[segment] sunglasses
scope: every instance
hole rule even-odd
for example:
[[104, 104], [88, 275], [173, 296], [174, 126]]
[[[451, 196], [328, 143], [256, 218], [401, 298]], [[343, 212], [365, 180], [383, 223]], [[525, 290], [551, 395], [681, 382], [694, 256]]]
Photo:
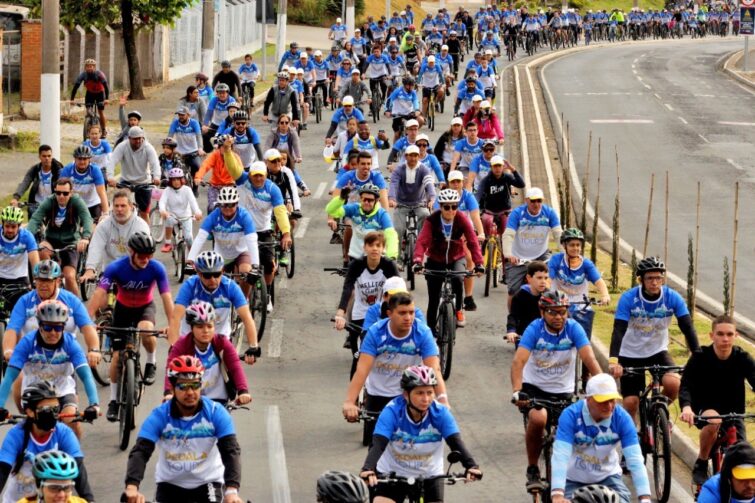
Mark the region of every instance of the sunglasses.
[[74, 488], [74, 484], [72, 483], [65, 484], [44, 482], [43, 481], [42, 486], [50, 491], [55, 494], [62, 492], [68, 493], [72, 493]]
[[372, 198], [363, 198], [361, 199], [362, 203], [369, 203], [374, 204], [376, 201], [376, 199]]
[[146, 260], [148, 260], [152, 258], [154, 254], [155, 253], [136, 253], [134, 254], [137, 259]]
[[287, 125], [291, 122], [289, 121], [282, 121], [280, 122], [279, 123], [279, 124], [286, 125]]
[[531, 203], [542, 204], [542, 199], [530, 199], [530, 201]]
[[549, 316], [560, 317], [565, 317], [567, 316], [567, 312], [566, 310], [546, 309], [545, 308], [545, 313], [549, 315]]
[[235, 208], [237, 205], [237, 203], [225, 203], [220, 205], [223, 208]]
[[218, 278], [222, 276], [222, 272], [214, 272], [210, 273], [201, 273], [201, 276], [206, 279], [214, 278]]
[[246, 122], [235, 122], [235, 125], [239, 125], [243, 126], [247, 124]]
[[71, 192], [69, 191], [54, 191], [55, 195], [60, 196], [66, 196], [70, 195]]
[[486, 152], [491, 152], [495, 151], [495, 148], [483, 148], [483, 151]]
[[423, 143], [421, 144], [415, 144], [420, 148], [424, 148], [422, 147], [426, 148], [429, 147], [429, 144]]
[[40, 407], [36, 408], [36, 412], [39, 414], [40, 413], [45, 413], [50, 412], [55, 415], [59, 414], [60, 410], [60, 406], [54, 405], [56, 406], [50, 406]]
[[50, 332], [54, 331], [55, 332], [62, 333], [64, 329], [64, 325], [62, 325], [41, 324], [40, 327], [43, 331]]
[[175, 388], [180, 391], [194, 390], [195, 391], [201, 389], [202, 383], [200, 382], [185, 382], [183, 383], [176, 383]]
[[449, 211], [453, 211], [458, 209], [458, 205], [450, 204], [444, 204], [441, 206], [443, 210]]

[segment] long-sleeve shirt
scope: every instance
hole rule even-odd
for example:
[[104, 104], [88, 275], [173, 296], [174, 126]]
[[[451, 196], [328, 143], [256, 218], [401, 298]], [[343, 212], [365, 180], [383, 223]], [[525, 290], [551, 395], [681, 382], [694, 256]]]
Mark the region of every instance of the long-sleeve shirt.
[[121, 165], [121, 177], [122, 181], [138, 184], [150, 183], [154, 179], [160, 179], [161, 175], [161, 170], [157, 154], [153, 146], [144, 140], [141, 145], [137, 150], [132, 149], [130, 142], [126, 141], [116, 146], [110, 157], [107, 168], [108, 178], [114, 177], [115, 167], [119, 162]]
[[212, 173], [210, 184], [217, 187], [222, 186], [230, 186], [235, 185], [235, 181], [230, 173], [229, 168], [230, 163], [238, 163], [238, 168], [240, 172], [243, 168], [240, 157], [234, 152], [229, 150], [222, 154], [220, 149], [216, 149], [205, 158], [195, 176], [196, 181], [201, 181], [208, 172]]
[[442, 221], [441, 213], [439, 209], [426, 218], [417, 240], [414, 256], [414, 263], [423, 263], [426, 254], [430, 260], [441, 263], [450, 264], [465, 256], [464, 242], [461, 237], [466, 238], [466, 244], [472, 254], [473, 262], [477, 265], [483, 265], [483, 259], [478, 239], [470, 219], [461, 212], [457, 212], [451, 224]]
[[435, 199], [434, 179], [431, 169], [423, 164], [419, 164], [414, 168], [409, 168], [407, 164], [401, 163], [394, 171], [391, 175], [388, 196], [389, 198], [397, 201], [399, 205], [403, 205], [410, 206], [424, 204]]
[[130, 218], [123, 224], [117, 222], [111, 213], [99, 222], [92, 237], [88, 250], [86, 268], [96, 270], [103, 269], [113, 261], [125, 255], [128, 250], [127, 246], [129, 237], [136, 232], [150, 233], [149, 225], [133, 211]]
[[755, 361], [748, 353], [738, 346], [734, 346], [730, 355], [727, 359], [723, 360], [716, 355], [712, 345], [702, 347], [700, 352], [694, 352], [686, 364], [682, 377], [679, 398], [680, 407], [691, 406], [695, 414], [699, 414], [702, 410], [712, 409], [721, 414], [745, 412], [745, 379], [751, 387], [755, 387]]
[[477, 189], [476, 196], [481, 210], [486, 210], [493, 213], [497, 213], [511, 209], [510, 187], [525, 188], [525, 182], [517, 170], [509, 173], [505, 172], [499, 177], [495, 177], [491, 172], [481, 180]]
[[507, 319], [507, 333], [515, 333], [522, 335], [531, 322], [541, 317], [538, 303], [541, 295], [534, 295], [531, 290], [529, 285], [523, 285], [517, 293], [513, 296], [511, 306]]
[[13, 195], [14, 198], [20, 199], [27, 189], [29, 189], [29, 203], [38, 204], [52, 193], [52, 188], [54, 187], [60, 172], [64, 166], [57, 159], [53, 159], [50, 173], [45, 174], [42, 170], [41, 163], [37, 163], [28, 170]]
[[191, 217], [196, 214], [201, 213], [199, 206], [191, 188], [183, 184], [178, 190], [170, 186], [164, 190], [158, 204], [160, 211], [166, 211], [177, 218], [182, 220]]
[[352, 319], [361, 320], [365, 318], [368, 308], [376, 302], [381, 302], [383, 286], [386, 279], [399, 275], [395, 262], [383, 256], [375, 269], [370, 269], [366, 257], [351, 262], [344, 280], [342, 292], [338, 308], [345, 311], [353, 293], [355, 293], [352, 314]]
[[493, 139], [504, 140], [504, 134], [499, 119], [495, 113], [491, 113], [487, 118], [483, 118], [479, 115], [475, 116], [473, 120], [478, 125], [478, 137], [485, 139]]
[[365, 214], [362, 210], [359, 203], [344, 204], [343, 198], [335, 197], [326, 206], [326, 213], [333, 218], [351, 218], [353, 234], [349, 250], [349, 256], [355, 259], [360, 259], [364, 256], [363, 244], [365, 235], [371, 231], [383, 231], [385, 238], [385, 253], [388, 258], [395, 258], [398, 254], [398, 237], [390, 216], [385, 209], [376, 204], [372, 212]]
[[297, 133], [294, 128], [289, 128], [288, 134], [284, 135], [276, 130], [271, 132], [266, 139], [263, 150], [265, 151], [272, 148], [275, 148], [281, 152], [287, 152], [291, 158], [296, 159], [302, 158], [300, 146], [300, 141]]
[[44, 238], [51, 241], [53, 246], [68, 245], [74, 244], [81, 238], [87, 239], [91, 237], [93, 221], [86, 204], [78, 195], [73, 195], [65, 208], [61, 208], [57, 202], [55, 196], [50, 196], [41, 203], [30, 219], [26, 229], [33, 234], [36, 234], [43, 223], [47, 226]]
[[232, 70], [225, 72], [221, 70], [213, 77], [212, 84], [212, 88], [214, 89], [218, 83], [224, 83], [229, 86], [230, 91], [229, 94], [234, 97], [238, 97], [240, 92], [241, 87], [241, 83], [238, 74]]

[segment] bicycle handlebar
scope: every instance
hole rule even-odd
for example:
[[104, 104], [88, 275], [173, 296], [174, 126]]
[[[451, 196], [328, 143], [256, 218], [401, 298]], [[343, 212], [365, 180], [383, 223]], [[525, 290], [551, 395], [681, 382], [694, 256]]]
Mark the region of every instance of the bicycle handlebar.
[[423, 269], [415, 274], [421, 274], [425, 275], [445, 277], [447, 276], [470, 277], [475, 276], [475, 272], [465, 271], [437, 270]]
[[624, 367], [624, 374], [640, 374], [644, 375], [645, 372], [649, 372], [654, 376], [659, 376], [668, 372], [681, 372], [685, 367], [672, 365], [673, 366], [661, 365], [652, 365], [649, 366]]
[[755, 414], [747, 413], [726, 413], [728, 414], [713, 415], [707, 416], [695, 415], [695, 420], [701, 421], [710, 422], [710, 420], [720, 420], [724, 421], [739, 420], [755, 420]]

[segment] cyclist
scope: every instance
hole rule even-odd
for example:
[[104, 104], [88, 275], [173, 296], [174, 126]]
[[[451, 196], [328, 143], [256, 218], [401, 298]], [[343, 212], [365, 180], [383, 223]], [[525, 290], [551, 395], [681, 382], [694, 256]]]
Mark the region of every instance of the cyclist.
[[139, 490], [148, 461], [157, 446], [161, 449], [156, 468], [156, 479], [157, 485], [155, 501], [190, 501], [198, 503], [222, 502], [227, 503], [243, 503], [238, 494], [241, 476], [241, 453], [232, 419], [224, 407], [201, 394], [202, 381], [204, 368], [200, 360], [191, 356], [183, 356], [174, 359], [169, 363], [167, 371], [173, 394], [173, 398], [154, 409], [142, 425], [135, 445], [130, 452], [126, 476], [125, 499], [126, 503], [144, 503], [145, 499]]
[[[645, 375], [623, 375], [623, 367], [659, 365], [674, 365], [674, 361], [668, 351], [669, 337], [668, 330], [672, 316], [676, 316], [679, 327], [685, 337], [688, 349], [694, 353], [701, 350], [690, 313], [682, 296], [664, 284], [666, 268], [665, 264], [657, 257], [646, 257], [637, 264], [636, 275], [640, 280], [640, 285], [625, 292], [621, 295], [617, 306], [610, 346], [609, 371], [617, 378], [621, 377], [621, 386], [624, 397], [623, 405], [633, 418], [636, 414], [639, 406], [639, 395], [645, 387]], [[680, 385], [680, 376], [674, 373], [666, 373], [662, 378], [663, 392], [672, 403], [677, 397]]]
[[37, 494], [37, 487], [34, 483], [33, 470], [35, 456], [45, 453], [49, 456], [57, 457], [64, 453], [70, 456], [73, 466], [78, 468], [78, 474], [71, 478], [71, 490], [75, 484], [77, 492], [87, 501], [95, 501], [88, 480], [82, 451], [77, 437], [67, 425], [57, 422], [60, 405], [54, 386], [44, 380], [27, 386], [21, 398], [22, 410], [27, 417], [23, 422], [15, 425], [8, 432], [0, 449], [0, 489], [5, 488], [3, 502], [16, 502], [25, 497], [32, 501]]
[[[543, 489], [538, 464], [543, 442], [543, 436], [547, 420], [548, 410], [535, 408], [526, 400], [533, 398], [552, 400], [571, 400], [575, 378], [575, 360], [578, 354], [594, 376], [601, 372], [583, 328], [575, 321], [568, 319], [569, 299], [564, 293], [550, 291], [542, 294], [538, 302], [541, 318], [532, 322], [523, 333], [511, 366], [512, 402], [519, 407], [522, 413], [527, 415], [525, 441], [528, 461], [526, 486], [528, 491], [539, 491]], [[563, 490], [562, 485], [552, 485]]]
[[195, 78], [196, 88], [199, 94], [199, 98], [203, 101], [206, 108], [210, 101], [215, 95], [212, 87], [208, 83], [210, 78], [205, 74], [200, 72], [195, 74]]
[[395, 164], [391, 164], [398, 161], [405, 162], [405, 151], [408, 146], [412, 145], [416, 145], [419, 137], [419, 133], [420, 123], [415, 119], [408, 119], [404, 125], [404, 135], [395, 142], [388, 156], [388, 167], [390, 172], [395, 166]]
[[486, 142], [478, 137], [478, 128], [477, 123], [473, 121], [469, 121], [464, 126], [465, 134], [465, 138], [456, 142], [454, 146], [454, 152], [450, 167], [450, 171], [458, 170], [465, 174], [469, 171], [469, 167], [474, 156], [481, 154], [484, 146]]
[[493, 109], [491, 102], [486, 99], [481, 102], [479, 110], [475, 114], [472, 120], [477, 124], [479, 137], [487, 141], [494, 141], [501, 145], [504, 140], [504, 135], [499, 118]]
[[[405, 162], [398, 165], [391, 175], [391, 180], [388, 197], [389, 201], [389, 207], [394, 209], [392, 218], [399, 238], [403, 244], [406, 227], [406, 221], [410, 211], [413, 210], [416, 216], [416, 230], [418, 234], [422, 228], [425, 220], [429, 215], [436, 197], [435, 188], [435, 181], [432, 170], [425, 164], [419, 162], [420, 149], [415, 145], [410, 145], [405, 152]], [[426, 144], [427, 140], [420, 140]]]
[[226, 60], [221, 62], [221, 70], [214, 76], [211, 84], [217, 95], [219, 85], [224, 84], [228, 87], [228, 91], [231, 97], [238, 102], [238, 97], [240, 97], [241, 87], [241, 82], [238, 74], [232, 70], [230, 61]]
[[419, 113], [419, 104], [417, 94], [415, 88], [415, 80], [411, 75], [407, 75], [402, 78], [402, 86], [393, 90], [386, 101], [385, 108], [385, 115], [390, 118], [393, 118], [392, 124], [392, 128], [394, 132], [394, 144], [399, 139], [404, 128], [404, 120], [416, 119], [419, 127], [424, 124], [424, 120]]
[[[184, 106], [187, 110], [188, 117], [196, 120], [198, 124], [201, 124], [206, 113], [207, 102], [201, 98], [197, 86], [189, 85], [186, 90], [186, 94], [178, 100], [177, 110]], [[201, 132], [201, 125], [200, 127], [200, 134]]]
[[229, 114], [228, 108], [231, 104], [236, 105], [236, 101], [230, 93], [230, 88], [228, 84], [222, 82], [215, 87], [215, 95], [208, 103], [207, 111], [203, 119], [202, 130], [205, 140], [207, 141], [217, 134]]
[[79, 438], [81, 437], [80, 423], [72, 423], [73, 417], [78, 411], [78, 401], [74, 372], [83, 384], [89, 404], [84, 416], [93, 420], [99, 415], [98, 396], [93, 376], [85, 355], [74, 334], [64, 330], [69, 318], [69, 308], [60, 300], [48, 300], [40, 303], [36, 311], [36, 317], [40, 328], [27, 334], [20, 340], [8, 362], [8, 366], [0, 388], [0, 420], [6, 420], [9, 414], [7, 410], [3, 409], [16, 379], [23, 373], [21, 381], [21, 396], [29, 386], [40, 382], [49, 381], [55, 388], [60, 405], [60, 411], [67, 418], [63, 421], [68, 423]]
[[312, 93], [315, 82], [315, 67], [313, 62], [309, 60], [309, 55], [305, 52], [301, 52], [298, 60], [293, 67], [297, 70], [297, 75], [302, 75], [302, 84], [303, 92], [301, 93], [302, 103], [302, 118], [301, 129], [306, 131], [308, 117], [309, 117]]
[[519, 339], [531, 322], [541, 317], [539, 303], [542, 294], [549, 288], [548, 267], [546, 263], [539, 261], [531, 261], [527, 266], [527, 272], [525, 278], [525, 283], [513, 297], [507, 320], [507, 333], [505, 338], [509, 343], [513, 343], [518, 346]]
[[270, 149], [265, 152], [265, 163], [268, 179], [272, 181], [280, 190], [285, 203], [292, 231], [295, 227], [295, 222], [302, 217], [301, 208], [301, 203], [294, 173], [291, 169], [285, 166], [283, 161], [282, 154], [276, 149]]
[[481, 217], [486, 236], [490, 236], [493, 223], [497, 226], [497, 231], [500, 236], [505, 231], [509, 214], [511, 210], [511, 193], [514, 188], [525, 188], [525, 182], [515, 167], [500, 156], [492, 156], [491, 161], [491, 172], [482, 178], [477, 188], [476, 195], [481, 213]]
[[38, 153], [40, 162], [32, 166], [26, 173], [23, 179], [17, 188], [10, 203], [13, 206], [17, 206], [23, 195], [29, 189], [29, 195], [27, 201], [27, 211], [30, 218], [40, 203], [52, 194], [56, 182], [59, 176], [59, 173], [63, 166], [58, 160], [53, 158], [52, 148], [48, 145], [42, 144], [38, 149]]
[[[353, 117], [357, 119], [357, 122], [364, 121], [364, 116], [360, 109], [355, 107], [355, 100], [354, 96], [348, 94], [343, 97], [341, 102], [342, 107], [337, 109], [332, 116], [329, 128], [325, 136], [326, 140], [334, 138], [334, 133], [339, 134], [345, 130], [347, 121]], [[369, 98], [369, 90], [363, 81], [359, 81], [359, 85]], [[358, 82], [358, 74], [354, 74]], [[348, 85], [347, 87], [343, 89], [348, 89]]]
[[368, 152], [364, 151], [360, 151], [357, 158], [358, 160], [357, 168], [345, 172], [339, 176], [332, 194], [334, 198], [339, 197], [342, 189], [348, 187], [352, 189], [357, 189], [363, 185], [368, 184], [372, 184], [378, 187], [379, 191], [379, 201], [382, 208], [388, 208], [387, 185], [381, 173], [376, 170], [372, 170], [372, 155]]
[[461, 117], [454, 117], [451, 121], [448, 130], [441, 134], [433, 150], [436, 157], [439, 161], [446, 176], [449, 170], [453, 155], [456, 141], [464, 138], [463, 131], [463, 122]]
[[263, 109], [263, 123], [269, 122], [275, 125], [278, 121], [278, 118], [283, 115], [288, 115], [292, 120], [294, 129], [298, 128], [299, 120], [299, 108], [297, 100], [297, 94], [289, 84], [289, 76], [288, 72], [279, 72], [277, 76], [277, 86], [272, 86], [266, 96]]
[[[703, 485], [708, 477], [708, 461], [710, 453], [722, 425], [720, 419], [705, 420], [705, 416], [733, 413], [741, 414], [745, 412], [745, 380], [752, 387], [755, 383], [755, 360], [737, 344], [738, 332], [734, 320], [725, 314], [713, 319], [710, 335], [713, 344], [701, 347], [701, 351], [693, 354], [688, 361], [683, 372], [679, 394], [679, 404], [682, 411], [679, 418], [691, 426], [694, 424], [700, 431], [699, 453], [692, 472], [693, 484]], [[735, 425], [738, 440], [746, 442], [746, 434], [744, 424], [741, 420], [735, 420], [724, 426]]]
[[489, 174], [491, 170], [491, 165], [493, 157], [499, 157], [502, 164], [502, 157], [495, 155], [496, 145], [495, 141], [485, 139], [481, 153], [474, 156], [471, 161], [468, 167], [468, 171], [465, 184], [465, 189], [472, 193], [477, 192], [480, 180]]
[[260, 75], [258, 66], [253, 62], [253, 58], [251, 54], [244, 54], [244, 63], [239, 68], [237, 72], [240, 78], [241, 89], [240, 98], [245, 90], [248, 90], [250, 98], [249, 97], [250, 111], [253, 107], [254, 99], [254, 94], [256, 82]]
[[230, 166], [234, 166], [238, 165], [238, 170], [243, 170], [240, 157], [233, 149], [234, 139], [229, 135], [222, 134], [213, 138], [213, 142], [216, 148], [204, 160], [199, 170], [194, 176], [194, 185], [199, 186], [208, 172], [212, 172], [209, 184], [209, 188], [207, 194], [207, 213], [209, 214], [215, 209], [219, 192], [225, 187], [233, 187], [234, 181], [230, 171]]
[[418, 134], [415, 144], [419, 149], [419, 162], [430, 168], [433, 178], [434, 184], [445, 184], [445, 176], [440, 163], [430, 148], [429, 137], [425, 134]]
[[389, 59], [389, 55], [382, 52], [380, 45], [375, 44], [372, 49], [372, 53], [366, 58], [365, 77], [369, 79], [370, 83], [370, 88], [373, 94], [379, 87], [382, 97], [387, 97], [387, 85], [385, 80], [391, 73]]
[[125, 106], [127, 103], [127, 98], [125, 94], [119, 98], [119, 119], [121, 130], [118, 135], [114, 144], [114, 148], [128, 138], [128, 133], [131, 127], [139, 126], [142, 119], [142, 115], [136, 109], [126, 113]]
[[[379, 321], [367, 330], [367, 334], [360, 347], [360, 353], [356, 372], [350, 382], [342, 409], [343, 414], [347, 421], [352, 422], [357, 421], [360, 411], [356, 404], [361, 387], [365, 387], [364, 409], [371, 412], [378, 413], [394, 398], [401, 395], [401, 377], [405, 369], [413, 365], [423, 364], [432, 368], [440, 375], [438, 347], [428, 326], [415, 318], [414, 298], [408, 293], [395, 293], [389, 301], [387, 312], [388, 318]], [[437, 400], [448, 405], [445, 383], [439, 378]]]
[[74, 162], [67, 165], [60, 171], [60, 178], [71, 179], [74, 193], [81, 197], [88, 209], [94, 223], [97, 223], [101, 215], [107, 215], [110, 209], [101, 167], [90, 162], [93, 154], [89, 146], [79, 145], [73, 151]]
[[[190, 327], [190, 332], [179, 339], [170, 349], [167, 362], [171, 362], [175, 358], [186, 355], [194, 356], [200, 360], [205, 370], [202, 377], [202, 395], [207, 397], [224, 405], [233, 399], [238, 406], [250, 403], [252, 399], [246, 378], [234, 345], [228, 338], [215, 332], [215, 309], [211, 303], [199, 301], [188, 306], [185, 311], [185, 321]], [[171, 400], [173, 393], [168, 375], [166, 374], [163, 401]]]
[[129, 237], [136, 232], [150, 233], [150, 227], [143, 219], [139, 218], [134, 210], [132, 194], [127, 190], [118, 188], [113, 195], [111, 213], [102, 219], [94, 231], [88, 251], [84, 274], [79, 277], [79, 283], [95, 278], [96, 272], [127, 253], [127, 245]]
[[[392, 296], [398, 293], [409, 293], [405, 281], [399, 276], [394, 276], [385, 280], [382, 289], [382, 302], [377, 301], [368, 308], [365, 314], [363, 325], [363, 331], [365, 332], [378, 321], [387, 317], [387, 310], [389, 301]], [[420, 308], [415, 307], [415, 318], [420, 321], [426, 324], [426, 319], [424, 314]]]
[[554, 241], [560, 242], [562, 232], [559, 219], [554, 209], [543, 203], [544, 195], [542, 189], [535, 187], [530, 187], [525, 194], [526, 203], [514, 209], [511, 213], [507, 222], [507, 226], [502, 238], [503, 255], [508, 259], [505, 272], [505, 277], [508, 288], [508, 304], [510, 308], [512, 297], [521, 287], [527, 267], [519, 262], [535, 260], [547, 261], [551, 255], [548, 249], [548, 238], [552, 233]]
[[107, 79], [104, 73], [97, 69], [97, 61], [91, 58], [85, 60], [83, 72], [79, 74], [73, 85], [70, 97], [70, 101], [74, 101], [79, 87], [83, 84], [86, 91], [84, 103], [87, 107], [92, 106], [96, 106], [100, 123], [103, 129], [103, 137], [107, 136], [105, 109], [105, 105], [109, 99], [109, 88]]
[[[201, 163], [200, 156], [204, 155], [202, 134], [201, 127], [197, 119], [191, 118], [190, 111], [187, 106], [179, 106], [176, 111], [176, 118], [172, 121], [169, 129], [168, 136], [174, 139], [176, 143], [176, 151], [182, 156], [183, 164], [189, 168], [192, 178], [196, 177], [196, 174], [200, 167]], [[198, 187], [194, 186], [195, 197], [197, 195]]]
[[[352, 137], [346, 144], [345, 150], [354, 150], [370, 152], [372, 159], [371, 169], [379, 171], [380, 167], [378, 155], [378, 150], [384, 150], [390, 148], [390, 141], [384, 130], [379, 130], [376, 136], [370, 135], [370, 125], [366, 120], [358, 121], [357, 128], [357, 134]], [[338, 151], [334, 150], [334, 154]]]
[[180, 169], [182, 173], [187, 173], [186, 169], [183, 163], [182, 156], [176, 152], [177, 141], [170, 137], [166, 137], [161, 142], [162, 152], [158, 158], [161, 168], [161, 175], [160, 186], [165, 187], [169, 186], [169, 173], [172, 169], [176, 168]]
[[708, 480], [703, 486], [696, 500], [700, 503], [749, 502], [755, 501], [755, 462], [755, 449], [747, 442], [739, 442], [727, 449], [720, 472]]
[[430, 55], [420, 69], [418, 75], [417, 79], [422, 89], [422, 115], [427, 117], [427, 110], [430, 97], [434, 95], [436, 105], [444, 100], [445, 90], [444, 84], [445, 78], [441, 66], [436, 64], [436, 59], [434, 55]]
[[128, 141], [116, 146], [109, 160], [108, 176], [113, 179], [115, 164], [121, 163], [121, 183], [132, 187], [140, 217], [149, 223], [149, 212], [152, 196], [152, 189], [149, 185], [159, 185], [161, 176], [161, 169], [157, 154], [153, 146], [145, 140], [145, 134], [142, 128], [138, 126], [132, 126], [128, 132]]
[[183, 238], [189, 248], [193, 245], [193, 233], [192, 218], [197, 221], [201, 221], [203, 216], [192, 190], [185, 185], [186, 178], [182, 168], [173, 168], [168, 172], [169, 185], [163, 192], [158, 205], [160, 213], [164, 220], [164, 229], [165, 237], [161, 252], [168, 253], [173, 250], [172, 240], [174, 227], [180, 225], [183, 229]]
[[66, 288], [77, 296], [79, 295], [78, 283], [76, 279], [76, 272], [80, 254], [86, 250], [92, 233], [92, 218], [83, 200], [77, 195], [73, 193], [73, 186], [70, 179], [61, 178], [56, 181], [54, 188], [54, 195], [47, 198], [41, 203], [28, 222], [27, 229], [32, 235], [36, 235], [42, 226], [46, 226], [43, 239], [39, 244], [40, 259], [44, 260], [52, 258], [54, 249], [60, 249], [58, 255], [62, 269]]
[[608, 487], [616, 493], [622, 503], [630, 503], [631, 495], [623, 480], [617, 447], [621, 447], [640, 503], [651, 503], [650, 488], [644, 455], [641, 450], [635, 425], [631, 417], [616, 401], [622, 398], [617, 389], [615, 380], [608, 374], [595, 373], [587, 383], [586, 398], [567, 407], [560, 415], [552, 454], [551, 497], [553, 503], [561, 503], [570, 500], [578, 488], [596, 484]]
[[[117, 288], [115, 304], [113, 310], [112, 328], [135, 328], [146, 330], [154, 330], [156, 306], [153, 297], [153, 288], [157, 286], [167, 320], [171, 318], [173, 302], [167, 275], [163, 264], [153, 258], [156, 246], [152, 237], [147, 233], [135, 232], [128, 240], [128, 255], [118, 259], [106, 267], [98, 285], [88, 305], [89, 314], [94, 319], [98, 310], [106, 306], [108, 292], [114, 284]], [[107, 412], [107, 419], [112, 422], [118, 420], [119, 403], [117, 399], [119, 378], [121, 372], [119, 352], [125, 347], [126, 338], [117, 334], [110, 336], [113, 352], [110, 370], [110, 399]], [[144, 370], [144, 383], [149, 386], [155, 382], [156, 370], [156, 338], [152, 335], [142, 334], [142, 344], [146, 351], [146, 362]]]
[[219, 133], [233, 137], [233, 149], [238, 154], [245, 169], [248, 169], [253, 161], [262, 159], [261, 141], [258, 133], [253, 127], [249, 125], [249, 114], [242, 110], [235, 112], [232, 116], [233, 125], [219, 132]]
[[293, 66], [298, 59], [301, 52], [298, 47], [298, 43], [294, 41], [290, 43], [289, 50], [285, 51], [283, 54], [277, 70], [280, 73], [285, 67], [289, 66]]
[[338, 47], [342, 47], [344, 42], [348, 36], [348, 30], [347, 26], [342, 23], [342, 19], [340, 17], [336, 19], [336, 24], [331, 25], [330, 29], [328, 33], [328, 39], [334, 41]]
[[[4, 208], [0, 214], [0, 219], [2, 223], [2, 230], [0, 234], [0, 287], [4, 285], [22, 285], [28, 288], [30, 284], [28, 273], [30, 267], [33, 268], [39, 261], [39, 254], [36, 241], [32, 233], [21, 227], [23, 220], [23, 211], [19, 208], [9, 206]], [[13, 306], [18, 298], [23, 294], [23, 289], [5, 299], [7, 307]]]
[[368, 503], [370, 497], [368, 488], [365, 482], [355, 475], [345, 472], [331, 470], [324, 473], [317, 479], [316, 494], [318, 503]]
[[91, 163], [100, 167], [102, 172], [103, 178], [106, 182], [106, 169], [108, 162], [109, 154], [112, 154], [112, 147], [108, 140], [101, 138], [102, 131], [100, 125], [92, 125], [89, 129], [88, 139], [81, 144], [91, 149], [92, 154]]
[[[472, 256], [475, 273], [480, 277], [484, 272], [483, 259], [477, 236], [468, 217], [459, 211], [460, 193], [453, 189], [445, 189], [439, 192], [437, 200], [440, 209], [428, 216], [418, 236], [413, 259], [415, 272], [421, 272], [423, 268], [457, 272], [466, 271], [466, 261], [464, 245], [464, 237]], [[443, 281], [441, 277], [428, 275], [426, 278], [428, 286], [428, 307], [426, 311], [430, 328], [435, 328]], [[456, 302], [455, 310], [457, 326], [464, 326], [465, 322], [462, 310], [463, 288], [462, 278], [455, 274], [451, 279]]]
[[378, 474], [395, 474], [401, 477], [419, 477], [422, 481], [426, 501], [443, 502], [443, 439], [452, 450], [460, 453], [467, 481], [481, 480], [483, 474], [462, 440], [458, 426], [448, 407], [436, 401], [436, 388], [440, 388], [439, 381], [433, 368], [421, 364], [404, 369], [400, 382], [402, 393], [385, 407], [378, 418], [371, 446], [360, 474], [375, 490], [375, 503], [402, 502], [414, 491], [413, 484], [406, 483], [388, 484], [378, 484]]
[[[51, 450], [38, 455], [33, 460], [34, 465], [32, 471], [33, 479], [37, 486], [35, 493], [28, 498], [21, 498], [18, 503], [31, 503], [35, 502], [46, 503], [51, 502], [58, 503], [85, 503], [93, 500], [93, 496], [86, 498], [72, 495], [75, 487], [74, 479], [79, 476], [80, 471], [76, 464], [76, 460], [66, 453], [56, 450]], [[77, 495], [81, 493], [77, 488]]]

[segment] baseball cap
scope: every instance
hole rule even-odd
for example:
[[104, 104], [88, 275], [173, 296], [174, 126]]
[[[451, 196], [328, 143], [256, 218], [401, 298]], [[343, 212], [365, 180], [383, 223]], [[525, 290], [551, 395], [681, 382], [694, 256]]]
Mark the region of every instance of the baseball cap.
[[296, 74], [301, 75], [305, 74], [304, 73], [304, 69], [303, 68], [300, 68], [296, 69]]
[[481, 101], [480, 102], [483, 100], [482, 96], [478, 95], [474, 95], [472, 99], [473, 102], [477, 101]]
[[492, 165], [490, 166], [497, 165], [502, 165], [504, 164], [504, 160], [502, 156], [498, 155], [494, 155], [491, 159], [490, 164]]
[[358, 28], [354, 30], [354, 33], [358, 33], [357, 32], [361, 33], [361, 29]]
[[405, 151], [405, 155], [414, 154], [420, 155], [419, 154], [420, 152], [418, 147], [415, 145], [411, 145], [407, 147]]
[[128, 133], [128, 137], [131, 138], [144, 138], [145, 134], [141, 127], [137, 126], [134, 126], [129, 129]]
[[280, 151], [274, 148], [270, 149], [266, 150], [264, 154], [264, 159], [266, 160], [270, 160], [279, 159], [281, 156]]
[[416, 141], [415, 143], [420, 141], [423, 140], [428, 142], [429, 144], [429, 136], [423, 133], [421, 134], [420, 134], [416, 137]]
[[263, 175], [267, 176], [267, 168], [264, 162], [260, 161], [256, 161], [252, 163], [249, 172], [249, 176], [256, 175]]
[[342, 17], [341, 19], [340, 17], [336, 19], [337, 24], [338, 23], [342, 22]]
[[348, 95], [344, 97], [344, 98], [342, 101], [342, 105], [346, 106], [349, 105], [354, 105], [354, 99], [352, 96]]
[[428, 64], [430, 62], [435, 62], [435, 57], [432, 55], [428, 57], [427, 60]]
[[314, 56], [322, 56], [322, 52], [320, 50], [316, 50], [314, 53]]
[[397, 293], [404, 292], [408, 292], [406, 284], [403, 278], [399, 276], [394, 276], [385, 280], [383, 287], [383, 295], [393, 295]]
[[526, 196], [525, 194], [526, 199], [535, 200], [540, 200], [544, 199], [544, 195], [543, 190], [537, 187], [532, 187], [526, 191]]
[[463, 181], [464, 179], [464, 175], [461, 171], [457, 170], [452, 170], [454, 171], [450, 171], [447, 178], [449, 182], [451, 181], [458, 180]]
[[487, 55], [492, 55], [493, 53], [491, 49], [486, 49], [488, 50], [485, 50], [484, 54]]
[[409, 119], [411, 120], [406, 121], [405, 126], [406, 128], [415, 127], [419, 127], [419, 125], [418, 121], [414, 119]]
[[732, 468], [732, 474], [736, 479], [740, 480], [755, 479], [755, 464], [741, 464]]
[[188, 114], [190, 113], [188, 107], [184, 106], [179, 106], [176, 110], [175, 114]]
[[451, 122], [451, 125], [463, 125], [463, 121], [462, 118], [458, 117], [454, 117]]
[[308, 54], [305, 52], [301, 52], [299, 56], [300, 59], [308, 59]]
[[480, 105], [481, 108], [491, 108], [491, 103], [487, 100], [483, 100]]
[[615, 379], [610, 375], [605, 373], [601, 373], [590, 378], [587, 383], [585, 390], [585, 394], [587, 397], [591, 397], [596, 401], [602, 403], [611, 400], [621, 399], [622, 397], [618, 392]]
[[355, 68], [351, 72], [352, 75], [356, 74], [359, 75], [361, 74], [360, 70]]
[[442, 45], [441, 48], [441, 50], [447, 50], [450, 48], [446, 45]]

